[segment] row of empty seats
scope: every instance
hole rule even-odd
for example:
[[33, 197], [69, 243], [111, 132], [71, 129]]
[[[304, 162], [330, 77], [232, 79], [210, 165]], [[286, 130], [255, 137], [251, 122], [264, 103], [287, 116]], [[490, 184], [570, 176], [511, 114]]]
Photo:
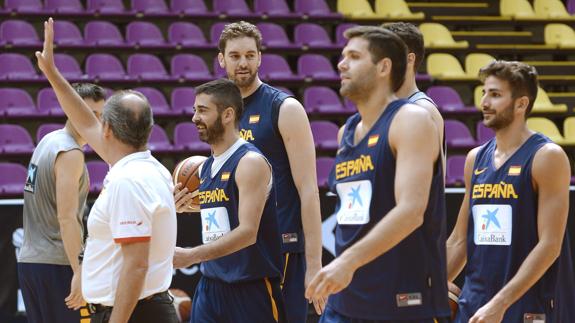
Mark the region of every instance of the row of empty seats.
[[[22, 164], [16, 163], [0, 162], [0, 173], [4, 175], [0, 179], [0, 197], [14, 197], [22, 195], [27, 173], [26, 167]], [[99, 193], [102, 188], [104, 179], [109, 169], [108, 163], [98, 160], [87, 161], [86, 164], [90, 180], [90, 193]], [[318, 186], [326, 189], [328, 177], [334, 162], [334, 159], [330, 157], [318, 157], [316, 161], [316, 169], [318, 180]]]
[[[214, 23], [210, 29], [210, 37], [208, 41], [199, 25], [189, 22], [175, 22], [170, 25], [165, 33], [153, 22], [137, 21], [127, 24], [124, 34], [115, 23], [100, 20], [87, 22], [81, 32], [79, 27], [73, 22], [62, 20], [57, 20], [54, 27], [55, 31], [54, 43], [59, 46], [90, 47], [98, 46], [127, 48], [131, 47], [144, 48], [172, 48], [177, 46], [184, 47], [205, 48], [216, 49], [221, 32], [227, 23], [223, 22]], [[323, 26], [313, 23], [301, 23], [295, 26], [293, 32], [293, 42], [288, 36], [284, 27], [274, 23], [263, 22], [256, 25], [263, 35], [263, 45], [268, 48], [305, 49], [311, 48], [332, 49], [340, 49], [346, 43], [342, 33], [352, 24], [341, 24], [336, 27], [334, 38], [335, 42]], [[0, 26], [0, 46], [18, 47], [23, 46], [41, 46], [42, 42], [33, 24], [23, 20], [6, 20]]]
[[[103, 81], [134, 81], [138, 80], [159, 81], [178, 81], [190, 80], [202, 82], [225, 76], [225, 72], [220, 66], [215, 56], [214, 58], [213, 69], [215, 73], [212, 74], [202, 58], [192, 54], [178, 54], [173, 56], [170, 63], [170, 74], [158, 56], [151, 54], [133, 54], [128, 57], [125, 69], [118, 57], [110, 54], [92, 54], [87, 57], [85, 63], [86, 78], [78, 63], [74, 57], [66, 54], [57, 54], [56, 64], [65, 77], [69, 80], [93, 79]], [[325, 56], [318, 54], [306, 54], [299, 56], [297, 64], [297, 73], [294, 73], [284, 57], [276, 54], [263, 54], [259, 74], [261, 79], [271, 81], [311, 81], [315, 80], [332, 81], [339, 81], [339, 75], [336, 71], [333, 63]], [[9, 53], [0, 55], [0, 80], [36, 81], [44, 77], [37, 72], [29, 58], [21, 54]]]
[[293, 9], [287, 4], [293, 1], [277, 0], [253, 0], [253, 9], [243, 0], [212, 0], [210, 9], [203, 0], [172, 0], [168, 2], [163, 0], [130, 0], [130, 8], [125, 8], [123, 0], [87, 0], [85, 9], [81, 0], [44, 0], [44, 3], [40, 0], [5, 0], [4, 12], [15, 13], [74, 14], [111, 15], [161, 15], [168, 16], [185, 15], [204, 16], [208, 18], [224, 16], [229, 17], [240, 17], [245, 19], [264, 16], [274, 18], [290, 18], [294, 19], [311, 18], [322, 18], [339, 19], [341, 15], [331, 11], [325, 0], [294, 0]]

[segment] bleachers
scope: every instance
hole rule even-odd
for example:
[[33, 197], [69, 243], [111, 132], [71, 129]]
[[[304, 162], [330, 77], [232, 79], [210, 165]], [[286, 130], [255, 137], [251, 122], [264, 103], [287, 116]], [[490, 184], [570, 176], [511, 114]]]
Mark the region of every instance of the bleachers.
[[[481, 92], [477, 75], [478, 69], [493, 59], [515, 59], [529, 62], [540, 72], [541, 86], [529, 125], [555, 138], [573, 158], [575, 154], [575, 76], [575, 65], [572, 61], [575, 44], [575, 20], [560, 0], [526, 0], [425, 2], [410, 0], [133, 0], [6, 0], [0, 10], [0, 99], [1, 135], [0, 162], [26, 165], [33, 147], [47, 131], [62, 127], [65, 119], [49, 85], [36, 67], [33, 52], [42, 46], [42, 20], [50, 14], [56, 18], [56, 63], [69, 80], [94, 82], [111, 89], [135, 88], [143, 92], [151, 102], [157, 122], [149, 146], [169, 169], [187, 154], [209, 154], [209, 146], [199, 140], [197, 132], [192, 122], [194, 95], [193, 86], [225, 75], [216, 58], [219, 35], [227, 22], [244, 19], [257, 24], [264, 36], [260, 77], [275, 86], [283, 87], [303, 103], [310, 119], [317, 150], [319, 185], [325, 189], [325, 179], [337, 146], [337, 130], [355, 110], [352, 103], [339, 96], [339, 78], [336, 65], [345, 42], [343, 30], [358, 24], [377, 24], [393, 21], [409, 21], [419, 25], [425, 37], [427, 55], [417, 76], [418, 85], [436, 101], [445, 120], [449, 157], [447, 163], [447, 183], [451, 186], [462, 186], [462, 159], [470, 148], [483, 143], [493, 136], [493, 132], [482, 125], [479, 111]], [[105, 168], [98, 164], [96, 155], [87, 148], [90, 165], [100, 176]], [[92, 192], [97, 192], [99, 188], [95, 181]]]

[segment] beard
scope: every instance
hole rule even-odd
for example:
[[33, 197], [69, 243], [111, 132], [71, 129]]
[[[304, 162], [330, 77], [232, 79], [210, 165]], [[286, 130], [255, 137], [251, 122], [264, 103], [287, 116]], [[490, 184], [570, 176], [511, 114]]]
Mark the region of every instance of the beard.
[[246, 75], [237, 76], [234, 71], [231, 73], [227, 72], [228, 79], [232, 80], [236, 85], [236, 86], [240, 88], [244, 88], [250, 86], [255, 80], [257, 75], [257, 71], [253, 72], [248, 70], [249, 73]]
[[205, 127], [205, 131], [199, 131], [199, 138], [200, 140], [209, 144], [213, 144], [217, 143], [222, 140], [223, 134], [225, 130], [222, 121], [220, 114], [213, 125], [208, 127], [205, 123], [201, 122], [195, 122], [196, 126], [201, 125]]
[[357, 80], [348, 79], [346, 84], [342, 84], [339, 92], [343, 96], [355, 103], [361, 99], [366, 99], [369, 95], [375, 88], [375, 71], [371, 71], [364, 76], [363, 76]]
[[514, 120], [514, 108], [513, 104], [511, 104], [503, 109], [501, 113], [493, 115], [491, 119], [486, 121], [485, 116], [483, 122], [485, 126], [491, 129], [495, 130], [499, 130], [504, 128], [510, 125]]

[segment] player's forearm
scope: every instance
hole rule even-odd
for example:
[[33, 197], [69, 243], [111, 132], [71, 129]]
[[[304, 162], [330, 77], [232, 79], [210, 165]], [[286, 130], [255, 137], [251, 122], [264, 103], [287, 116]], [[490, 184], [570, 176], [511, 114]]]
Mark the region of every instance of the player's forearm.
[[133, 261], [125, 261], [122, 267], [119, 279], [113, 308], [109, 323], [123, 323], [128, 321], [138, 301], [143, 289], [148, 267]]
[[450, 237], [447, 242], [446, 248], [447, 250], [447, 271], [448, 281], [453, 281], [459, 274], [463, 269], [466, 263], [466, 241]]
[[86, 129], [92, 127], [97, 124], [97, 120], [90, 109], [78, 94], [74, 90], [67, 80], [63, 77], [59, 71], [55, 67], [44, 73], [51, 85], [56, 95], [62, 109], [78, 131], [82, 134], [82, 129]]
[[190, 254], [192, 258], [195, 258], [193, 263], [207, 261], [226, 256], [245, 248], [255, 243], [257, 238], [257, 231], [241, 225], [220, 238], [208, 244], [206, 244], [190, 249]]
[[419, 227], [423, 224], [423, 208], [398, 205], [394, 208], [366, 235], [343, 253], [340, 257], [346, 261], [351, 263], [354, 269], [361, 267], [388, 251], [403, 240]]
[[560, 244], [553, 242], [547, 242], [540, 240], [524, 261], [513, 278], [493, 297], [492, 301], [502, 304], [507, 308], [517, 301], [520, 298], [535, 284], [555, 261], [560, 253]]
[[315, 188], [311, 188], [307, 191], [300, 194], [302, 221], [303, 232], [305, 237], [305, 254], [307, 266], [317, 266], [321, 267], [322, 247], [321, 215], [320, 207], [319, 194], [316, 186]]
[[66, 254], [74, 273], [77, 273], [79, 269], [79, 265], [78, 256], [82, 249], [82, 234], [79, 222], [75, 219], [75, 215], [71, 215], [63, 219], [61, 218], [58, 219], [63, 243]]

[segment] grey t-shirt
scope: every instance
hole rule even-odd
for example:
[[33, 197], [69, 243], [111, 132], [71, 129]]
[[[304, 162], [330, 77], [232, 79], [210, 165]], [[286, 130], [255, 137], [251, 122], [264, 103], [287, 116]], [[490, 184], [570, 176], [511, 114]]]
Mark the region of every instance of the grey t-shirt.
[[[59, 153], [81, 148], [70, 134], [64, 128], [47, 134], [38, 144], [33, 154], [28, 167], [28, 173], [24, 189], [23, 223], [24, 231], [24, 241], [19, 253], [18, 262], [25, 263], [37, 263], [63, 265], [69, 265], [69, 261], [66, 255], [64, 248], [57, 216], [55, 170], [54, 172], [55, 161]], [[79, 195], [77, 215], [78, 224], [82, 229], [82, 218], [86, 204], [86, 200], [89, 189], [89, 180], [85, 165], [79, 183]], [[78, 189], [73, 186], [69, 189]]]

